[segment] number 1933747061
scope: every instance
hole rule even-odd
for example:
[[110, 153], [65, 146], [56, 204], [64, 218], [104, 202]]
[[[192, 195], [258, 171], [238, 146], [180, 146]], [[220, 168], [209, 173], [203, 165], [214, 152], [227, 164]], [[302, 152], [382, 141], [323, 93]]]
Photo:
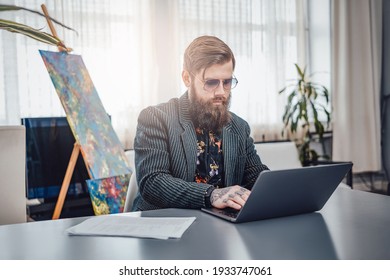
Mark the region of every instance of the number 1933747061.
[[222, 267], [213, 267], [213, 275], [257, 275], [270, 276], [272, 275], [271, 268], [272, 267], [253, 267], [247, 266], [249, 267], [243, 266], [228, 266]]

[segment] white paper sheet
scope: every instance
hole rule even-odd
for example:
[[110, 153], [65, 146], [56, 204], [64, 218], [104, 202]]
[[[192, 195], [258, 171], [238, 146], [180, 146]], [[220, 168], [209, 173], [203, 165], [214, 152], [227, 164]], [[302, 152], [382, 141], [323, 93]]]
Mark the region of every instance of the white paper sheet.
[[156, 218], [148, 217], [134, 217], [122, 215], [103, 215], [96, 217], [90, 218], [77, 225], [65, 230], [70, 235], [110, 236], [135, 237], [148, 238], [162, 239], [175, 238], [180, 238], [183, 234], [195, 220], [196, 217], [175, 218], [169, 217], [160, 217]]

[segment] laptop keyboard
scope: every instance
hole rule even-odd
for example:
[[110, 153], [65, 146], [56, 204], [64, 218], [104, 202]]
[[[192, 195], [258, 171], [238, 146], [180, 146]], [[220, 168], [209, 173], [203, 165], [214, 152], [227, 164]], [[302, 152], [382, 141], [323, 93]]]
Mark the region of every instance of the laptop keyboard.
[[236, 218], [239, 212], [239, 210], [236, 210], [232, 208], [226, 208], [224, 209], [220, 209], [217, 211], [221, 214], [228, 216], [232, 218]]

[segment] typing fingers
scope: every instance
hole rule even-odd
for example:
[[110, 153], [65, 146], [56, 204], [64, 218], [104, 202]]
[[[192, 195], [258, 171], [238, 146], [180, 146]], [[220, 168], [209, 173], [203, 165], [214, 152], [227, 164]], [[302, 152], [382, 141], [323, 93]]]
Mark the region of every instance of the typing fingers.
[[237, 191], [235, 191], [235, 196], [244, 201], [244, 202], [248, 199], [250, 192], [251, 191], [249, 191], [244, 188], [241, 188], [245, 190], [246, 191], [241, 190], [241, 189]]
[[217, 189], [213, 191], [211, 198], [211, 204], [215, 207], [219, 208], [223, 208], [230, 207], [236, 209], [240, 209], [244, 205], [250, 194], [250, 191], [242, 187], [238, 186], [231, 186], [233, 187], [228, 187], [221, 189]]
[[[228, 196], [229, 200], [233, 202], [233, 206], [229, 205], [228, 206], [236, 209], [240, 209], [245, 203], [247, 200], [249, 196], [250, 195], [246, 192], [239, 190], [238, 191], [234, 191], [234, 193], [230, 193]], [[236, 207], [237, 204], [240, 207]]]

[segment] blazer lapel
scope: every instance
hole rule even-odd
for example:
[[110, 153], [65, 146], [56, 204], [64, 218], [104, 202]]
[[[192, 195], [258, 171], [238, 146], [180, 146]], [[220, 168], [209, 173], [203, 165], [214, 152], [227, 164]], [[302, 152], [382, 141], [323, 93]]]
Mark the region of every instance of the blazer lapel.
[[240, 143], [239, 138], [231, 129], [231, 124], [229, 123], [223, 130], [223, 146], [225, 173], [225, 186], [229, 186], [233, 185], [233, 183], [237, 181], [237, 178], [234, 178], [237, 171], [234, 167], [238, 166], [237, 162], [239, 159], [239, 148]]
[[189, 129], [189, 127], [185, 127], [185, 131], [181, 134], [187, 165], [187, 181], [190, 181], [194, 179], [196, 169], [197, 149], [196, 138], [193, 129]]
[[189, 106], [188, 91], [182, 96], [180, 97], [179, 102], [179, 116], [180, 122], [184, 130], [181, 135], [182, 143], [186, 159], [186, 163], [182, 162], [187, 165], [187, 181], [190, 181], [194, 179], [196, 169], [197, 151], [197, 141], [194, 127], [189, 114]]

